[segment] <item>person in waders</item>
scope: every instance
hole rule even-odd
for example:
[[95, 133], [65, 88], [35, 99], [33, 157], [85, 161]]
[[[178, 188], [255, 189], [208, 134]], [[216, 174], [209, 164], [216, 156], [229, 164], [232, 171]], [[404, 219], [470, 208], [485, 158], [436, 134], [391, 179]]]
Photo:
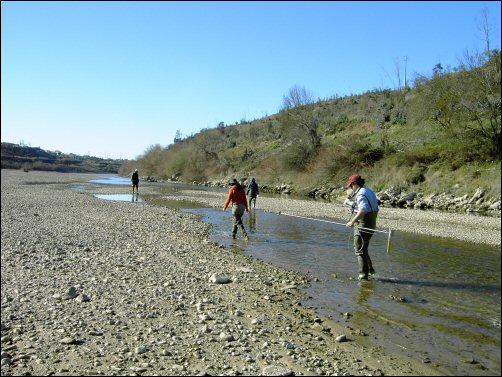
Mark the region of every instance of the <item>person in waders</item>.
[[[376, 221], [379, 209], [378, 199], [373, 191], [365, 186], [365, 181], [359, 174], [354, 174], [349, 177], [345, 188], [351, 190], [349, 196], [353, 201], [353, 209], [355, 216], [345, 226], [352, 227], [356, 224], [361, 223], [361, 226], [365, 228], [376, 229]], [[369, 242], [373, 234], [372, 231], [363, 230], [356, 227], [354, 229], [354, 249], [358, 261], [359, 271], [358, 280], [368, 280], [368, 275], [373, 275], [375, 272], [368, 251]]]
[[136, 188], [136, 194], [139, 194], [139, 190], [138, 188], [139, 182], [139, 178], [138, 169], [135, 169], [135, 170], [132, 175], [131, 182], [132, 180], [132, 192], [134, 196], [134, 188]]
[[245, 229], [242, 221], [242, 217], [245, 211], [249, 212], [249, 209], [244, 188], [240, 185], [236, 179], [235, 179], [230, 183], [230, 187], [226, 201], [225, 201], [223, 210], [226, 211], [227, 208], [231, 203], [232, 207], [232, 213], [234, 217], [234, 221], [232, 233], [232, 238], [236, 238], [238, 226], [240, 226], [244, 235], [244, 239], [248, 240], [248, 236]]
[[247, 194], [249, 197], [249, 208], [251, 208], [251, 204], [253, 203], [253, 208], [257, 207], [256, 206], [256, 199], [259, 194], [259, 189], [254, 177], [252, 180], [249, 186], [248, 187]]

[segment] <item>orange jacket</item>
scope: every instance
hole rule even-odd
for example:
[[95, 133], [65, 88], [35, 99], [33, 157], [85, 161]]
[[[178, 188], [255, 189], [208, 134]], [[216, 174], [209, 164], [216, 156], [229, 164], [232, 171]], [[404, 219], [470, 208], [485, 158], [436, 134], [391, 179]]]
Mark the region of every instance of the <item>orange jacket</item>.
[[224, 204], [224, 210], [226, 210], [229, 205], [230, 204], [234, 204], [238, 205], [241, 204], [245, 205], [247, 211], [248, 209], [248, 205], [245, 192], [244, 190], [240, 191], [238, 190], [236, 186], [232, 186], [229, 190], [227, 198]]

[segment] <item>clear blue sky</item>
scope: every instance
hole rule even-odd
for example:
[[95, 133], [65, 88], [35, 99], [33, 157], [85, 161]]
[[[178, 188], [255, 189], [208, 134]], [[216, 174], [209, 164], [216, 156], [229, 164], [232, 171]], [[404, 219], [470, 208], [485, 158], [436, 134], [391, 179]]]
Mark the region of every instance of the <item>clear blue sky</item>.
[[8, 2], [1, 4], [1, 140], [16, 143], [21, 140], [46, 149], [116, 158], [134, 158], [152, 144], [170, 145], [178, 128], [185, 136], [222, 121], [229, 123], [275, 113], [280, 105], [283, 94], [294, 84], [302, 85], [321, 98], [393, 86], [394, 59], [408, 56], [408, 72], [429, 73], [436, 63], [456, 66], [465, 49], [483, 49], [483, 41], [478, 28], [482, 7], [489, 9], [492, 48], [500, 48], [500, 2], [220, 2]]

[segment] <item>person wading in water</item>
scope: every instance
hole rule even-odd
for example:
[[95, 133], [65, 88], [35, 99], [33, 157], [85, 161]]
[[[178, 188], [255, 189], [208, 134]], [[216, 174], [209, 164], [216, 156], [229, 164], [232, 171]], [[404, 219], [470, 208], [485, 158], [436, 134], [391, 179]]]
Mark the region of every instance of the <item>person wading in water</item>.
[[223, 210], [226, 211], [227, 207], [232, 203], [232, 212], [234, 217], [234, 221], [232, 234], [232, 238], [236, 238], [238, 226], [241, 226], [244, 237], [247, 241], [249, 239], [245, 229], [242, 221], [242, 217], [245, 211], [249, 212], [249, 209], [244, 189], [235, 178], [231, 184], [230, 182], [230, 187], [226, 201], [225, 201]]
[[254, 177], [252, 180], [249, 186], [248, 185], [247, 195], [249, 195], [249, 208], [251, 208], [251, 204], [253, 201], [253, 208], [257, 207], [256, 206], [256, 199], [259, 194], [259, 189]]
[[132, 186], [133, 196], [134, 194], [134, 189], [136, 186], [136, 194], [139, 194], [139, 188], [138, 190], [139, 180], [138, 169], [135, 169], [135, 170], [132, 175], [131, 182], [132, 180]]
[[[359, 174], [354, 174], [349, 177], [345, 189], [351, 189], [350, 197], [355, 199], [352, 205], [355, 215], [353, 219], [346, 224], [347, 227], [352, 227], [357, 223], [362, 222], [361, 226], [365, 228], [375, 229], [377, 216], [379, 209], [378, 199], [375, 194], [371, 189], [364, 187], [365, 181]], [[373, 268], [371, 259], [368, 253], [369, 242], [373, 234], [372, 231], [361, 230], [356, 227], [354, 230], [354, 249], [357, 257], [359, 269], [358, 280], [368, 280], [368, 275], [372, 275], [376, 272]]]

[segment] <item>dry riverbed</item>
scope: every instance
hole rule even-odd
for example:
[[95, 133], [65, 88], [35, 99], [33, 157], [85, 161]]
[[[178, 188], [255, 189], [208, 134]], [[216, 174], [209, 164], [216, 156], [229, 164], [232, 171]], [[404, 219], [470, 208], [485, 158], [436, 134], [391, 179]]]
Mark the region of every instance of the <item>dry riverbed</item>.
[[[88, 182], [92, 175], [1, 170], [1, 317], [2, 375], [92, 375], [198, 375], [292, 375], [437, 375], [449, 373], [440, 367], [405, 357], [388, 354], [383, 349], [370, 345], [366, 336], [356, 329], [339, 325], [300, 305], [300, 288], [308, 284], [308, 277], [270, 265], [220, 247], [209, 239], [209, 227], [193, 215], [163, 207], [139, 203], [109, 202], [92, 197], [91, 193], [117, 192], [117, 188], [92, 186], [82, 191], [70, 190], [71, 184]], [[141, 186], [142, 193], [153, 192], [154, 188]], [[348, 341], [339, 341], [342, 334]], [[261, 206], [266, 198], [259, 198]]]

